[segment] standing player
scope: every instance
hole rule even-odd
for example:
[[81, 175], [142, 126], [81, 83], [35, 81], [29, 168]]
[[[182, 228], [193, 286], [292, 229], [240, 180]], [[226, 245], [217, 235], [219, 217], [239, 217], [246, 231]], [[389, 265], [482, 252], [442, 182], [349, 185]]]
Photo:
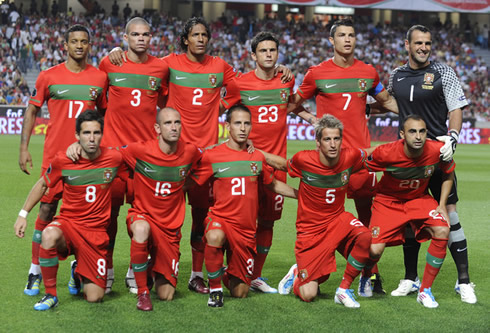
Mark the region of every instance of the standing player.
[[[243, 105], [234, 105], [227, 111], [226, 128], [229, 132], [229, 140], [205, 152], [196, 170], [190, 176], [199, 184], [204, 184], [211, 176], [214, 181], [213, 186], [214, 204], [210, 209], [206, 219], [206, 231], [205, 262], [209, 280], [210, 290], [208, 306], [215, 307], [223, 307], [223, 290], [221, 284], [222, 276], [233, 297], [243, 298], [247, 296], [254, 268], [256, 223], [258, 208], [258, 188], [260, 183], [264, 183], [272, 190], [283, 195], [296, 198], [295, 190], [282, 182], [275, 180], [271, 169], [266, 163], [263, 154], [258, 151], [248, 154], [247, 149], [247, 140], [252, 126], [251, 115], [250, 111]], [[223, 251], [225, 247], [227, 254], [227, 265], [226, 272], [223, 266]]]
[[336, 272], [335, 249], [348, 260], [340, 286], [336, 290], [334, 302], [350, 308], [357, 308], [361, 305], [355, 300], [353, 292], [349, 287], [369, 261], [369, 247], [372, 241], [369, 231], [363, 224], [344, 208], [345, 196], [352, 173], [362, 170], [367, 154], [363, 149], [342, 148], [343, 124], [334, 116], [326, 114], [315, 125], [317, 150], [301, 151], [297, 153], [288, 161], [265, 153], [267, 162], [276, 168], [286, 170], [291, 177], [301, 177], [299, 189], [297, 219], [296, 223], [297, 235], [295, 250], [297, 264], [293, 265], [288, 273], [279, 283], [279, 293], [288, 294], [292, 287], [295, 294], [304, 301], [310, 302], [317, 296], [319, 285], [327, 280], [332, 272]]
[[152, 310], [152, 305], [149, 290], [147, 286], [148, 254], [151, 254], [152, 270], [155, 274], [156, 293], [161, 300], [172, 300], [175, 292], [179, 268], [181, 229], [185, 215], [185, 198], [183, 187], [186, 178], [191, 167], [202, 155], [194, 145], [179, 140], [181, 131], [181, 122], [180, 115], [176, 110], [167, 107], [160, 110], [157, 117], [157, 122], [154, 127], [159, 139], [130, 144], [122, 147], [121, 151], [124, 160], [134, 172], [134, 197], [133, 207], [129, 210], [127, 220], [128, 230], [132, 238], [131, 243], [131, 262], [138, 290], [138, 299], [137, 308], [144, 311]]
[[[347, 18], [334, 23], [331, 28], [329, 39], [334, 49], [334, 57], [316, 66], [311, 67], [306, 74], [303, 82], [293, 97], [294, 104], [299, 105], [304, 101], [316, 95], [317, 117], [330, 113], [340, 120], [345, 126], [343, 141], [343, 147], [360, 148], [370, 147], [370, 136], [368, 130], [365, 112], [366, 108], [366, 99], [368, 94], [372, 96], [382, 105], [388, 106], [395, 103], [379, 81], [379, 76], [374, 67], [354, 58], [354, 52], [356, 37], [353, 22]], [[371, 214], [371, 207], [376, 181], [376, 175], [365, 170], [362, 170], [351, 177], [347, 194], [348, 198], [354, 199], [355, 204], [359, 219], [368, 227]], [[363, 279], [360, 287], [361, 295], [370, 296], [370, 279]], [[380, 279], [376, 279], [373, 291], [383, 293]]]
[[[99, 69], [107, 73], [109, 82], [108, 95], [108, 103], [106, 115], [106, 131], [102, 142], [104, 146], [116, 147], [138, 141], [147, 141], [155, 138], [155, 134], [152, 128], [154, 124], [158, 99], [167, 80], [168, 70], [167, 64], [160, 59], [148, 54], [148, 50], [151, 37], [151, 28], [148, 22], [142, 18], [137, 17], [130, 20], [126, 25], [124, 39], [128, 44], [128, 50], [125, 54], [127, 61], [120, 66], [111, 64], [109, 57], [105, 57], [99, 65]], [[114, 184], [111, 221], [108, 230], [110, 241], [107, 264], [108, 270], [108, 277], [107, 294], [111, 291], [114, 278], [113, 262], [112, 258], [117, 230], [117, 218], [119, 214], [120, 207], [124, 202], [124, 195], [128, 192], [128, 202], [132, 201], [132, 180], [128, 179], [128, 185], [119, 179]], [[128, 271], [126, 283], [131, 292], [136, 293], [137, 289], [132, 271]]]
[[[449, 231], [446, 207], [447, 199], [453, 185], [455, 162], [440, 162], [439, 153], [443, 144], [437, 141], [427, 140], [427, 129], [424, 119], [417, 115], [408, 115], [405, 120], [400, 135], [402, 139], [394, 142], [376, 147], [374, 151], [367, 162], [367, 166], [370, 171], [384, 171], [383, 176], [378, 185], [377, 192], [373, 205], [373, 213], [370, 227], [372, 235], [371, 256], [374, 260], [379, 260], [386, 246], [400, 245], [404, 240], [405, 227], [410, 224], [414, 231], [418, 242], [426, 241], [432, 239], [427, 251], [427, 261], [417, 301], [427, 308], [434, 308], [438, 306], [431, 292], [431, 286], [441, 267], [445, 257]], [[443, 174], [439, 202], [429, 195], [427, 190], [430, 178], [434, 175], [436, 168], [440, 169]]]
[[65, 151], [58, 152], [52, 160], [50, 165], [38, 182], [32, 188], [14, 226], [16, 235], [20, 238], [24, 237], [27, 222], [26, 217], [28, 213], [41, 199], [47, 189], [53, 189], [58, 183], [62, 183], [63, 187], [62, 205], [58, 216], [43, 230], [40, 251], [40, 263], [46, 291], [46, 295], [34, 306], [35, 310], [43, 311], [57, 306], [58, 302], [56, 286], [57, 282], [58, 258], [65, 259], [69, 255], [74, 254], [78, 262], [76, 273], [83, 280], [85, 297], [90, 302], [99, 302], [103, 299], [106, 283], [106, 251], [108, 240], [106, 229], [110, 214], [111, 184], [122, 161], [120, 152], [99, 147], [103, 131], [103, 118], [97, 111], [87, 110], [80, 115], [76, 121], [76, 137], [82, 148], [81, 157], [78, 163], [74, 163], [65, 156]]
[[[47, 102], [50, 118], [47, 128], [44, 147], [42, 169], [41, 174], [44, 174], [55, 154], [60, 150], [65, 150], [73, 140], [72, 134], [67, 129], [75, 127], [76, 118], [85, 110], [97, 107], [99, 111], [104, 111], [106, 107], [106, 75], [87, 63], [87, 56], [90, 49], [90, 33], [86, 27], [79, 25], [74, 25], [68, 29], [65, 35], [64, 47], [67, 52], [67, 58], [65, 62], [40, 73], [30, 100], [23, 122], [20, 147], [19, 164], [22, 171], [29, 174], [32, 167], [32, 160], [28, 147], [36, 117], [44, 103]], [[32, 260], [28, 279], [23, 293], [31, 296], [39, 294], [39, 285], [42, 279], [39, 263], [39, 250], [42, 232], [52, 219], [57, 209], [58, 201], [61, 197], [62, 185], [50, 190], [41, 200], [39, 214], [36, 220], [32, 243]]]
[[[395, 112], [399, 111], [399, 121], [401, 125], [410, 113], [421, 115], [427, 123], [428, 137], [432, 139], [449, 134], [450, 144], [444, 157], [446, 161], [450, 160], [455, 150], [462, 124], [462, 110], [468, 103], [458, 79], [453, 69], [445, 64], [430, 61], [432, 42], [432, 36], [430, 30], [421, 25], [415, 25], [408, 30], [405, 42], [405, 47], [409, 54], [408, 63], [394, 70], [390, 77], [388, 91], [396, 98], [397, 108], [388, 110]], [[474, 284], [470, 282], [468, 266], [467, 241], [456, 210], [456, 204], [458, 200], [457, 189], [456, 177], [447, 202], [447, 209], [451, 226], [448, 245], [458, 272], [458, 280], [454, 289], [460, 294], [463, 302], [474, 304], [477, 300], [474, 290]], [[405, 277], [400, 283], [397, 289], [392, 292], [392, 296], [403, 296], [418, 290], [419, 285], [417, 269], [418, 255], [420, 244], [415, 241], [413, 232], [409, 231], [404, 247]], [[435, 199], [439, 201], [443, 171], [436, 169], [434, 175], [431, 179], [429, 185], [430, 190]], [[449, 130], [446, 122], [449, 117]]]

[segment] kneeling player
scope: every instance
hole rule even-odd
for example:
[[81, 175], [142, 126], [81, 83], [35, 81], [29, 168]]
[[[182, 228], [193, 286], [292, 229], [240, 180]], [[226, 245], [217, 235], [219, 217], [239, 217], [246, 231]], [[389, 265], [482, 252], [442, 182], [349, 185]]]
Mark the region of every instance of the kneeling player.
[[[446, 249], [449, 233], [448, 217], [446, 209], [446, 202], [453, 183], [455, 165], [453, 161], [448, 163], [440, 161], [440, 149], [444, 144], [437, 141], [427, 140], [427, 128], [424, 120], [419, 115], [409, 115], [404, 122], [400, 135], [402, 139], [394, 142], [377, 147], [367, 162], [370, 171], [385, 171], [379, 184], [374, 202], [370, 228], [372, 233], [371, 257], [378, 261], [386, 246], [403, 244], [405, 227], [410, 224], [415, 232], [417, 241], [422, 242], [431, 239], [427, 254], [427, 261], [417, 301], [427, 308], [434, 308], [438, 306], [431, 292], [431, 286], [441, 267], [446, 254]], [[438, 166], [444, 173], [439, 204], [433, 197], [428, 194], [427, 189], [430, 178]]]
[[371, 241], [369, 230], [356, 218], [344, 209], [345, 197], [351, 174], [361, 169], [368, 154], [365, 150], [350, 148], [341, 148], [343, 127], [342, 123], [332, 115], [326, 114], [315, 124], [317, 150], [300, 151], [287, 161], [269, 154], [265, 154], [268, 163], [278, 169], [287, 170], [290, 176], [301, 178], [298, 197], [298, 206], [296, 226], [297, 236], [295, 251], [297, 264], [293, 265], [288, 273], [279, 284], [279, 293], [288, 294], [292, 288], [297, 296], [307, 302], [311, 301], [317, 296], [319, 284], [327, 280], [330, 274], [336, 271], [335, 249], [347, 259], [347, 264], [342, 281], [335, 294], [335, 302], [351, 308], [361, 307], [350, 288], [353, 281], [369, 261], [369, 248]]
[[131, 237], [131, 263], [138, 289], [138, 296], [137, 309], [145, 311], [153, 310], [147, 283], [148, 254], [151, 254], [151, 269], [155, 276], [155, 281], [157, 296], [162, 300], [172, 300], [174, 296], [179, 269], [181, 229], [185, 215], [185, 203], [183, 187], [186, 178], [191, 167], [201, 156], [199, 150], [192, 144], [179, 140], [181, 132], [181, 118], [178, 111], [168, 107], [159, 111], [154, 129], [158, 135], [158, 139], [128, 145], [121, 148], [121, 152], [124, 160], [134, 172], [134, 198], [133, 207], [129, 210], [127, 219], [128, 231]]
[[106, 282], [106, 250], [109, 241], [106, 230], [110, 215], [111, 205], [111, 184], [116, 175], [122, 160], [119, 152], [100, 147], [103, 129], [103, 117], [96, 111], [89, 110], [82, 113], [76, 121], [76, 137], [82, 149], [80, 161], [75, 164], [65, 156], [65, 151], [60, 151], [51, 162], [50, 166], [41, 179], [35, 184], [30, 192], [15, 224], [15, 232], [18, 237], [24, 237], [27, 222], [26, 217], [28, 213], [39, 201], [47, 189], [55, 187], [58, 182], [63, 181], [63, 193], [60, 214], [43, 230], [40, 251], [40, 262], [46, 294], [34, 307], [35, 310], [47, 310], [58, 305], [56, 285], [57, 281], [58, 259], [64, 260], [69, 255], [74, 254], [78, 262], [76, 273], [72, 271], [76, 276], [78, 290], [80, 286], [80, 277], [84, 285], [85, 298], [90, 302], [98, 302], [103, 299]]
[[[258, 151], [248, 154], [247, 149], [247, 140], [252, 127], [250, 111], [244, 105], [235, 105], [227, 111], [226, 127], [229, 132], [229, 141], [205, 151], [198, 167], [190, 176], [200, 185], [210, 178], [214, 178], [213, 188], [214, 204], [211, 208], [206, 219], [205, 248], [205, 263], [208, 274], [210, 289], [210, 296], [207, 304], [212, 307], [223, 307], [223, 290], [221, 284], [222, 277], [232, 296], [240, 298], [246, 297], [250, 287], [251, 279], [254, 269], [256, 222], [258, 210], [258, 189], [259, 183], [265, 184], [275, 192], [289, 197], [296, 197], [295, 190], [284, 183], [274, 179], [272, 169], [266, 163], [263, 154]], [[227, 250], [227, 269], [223, 267], [223, 249]]]

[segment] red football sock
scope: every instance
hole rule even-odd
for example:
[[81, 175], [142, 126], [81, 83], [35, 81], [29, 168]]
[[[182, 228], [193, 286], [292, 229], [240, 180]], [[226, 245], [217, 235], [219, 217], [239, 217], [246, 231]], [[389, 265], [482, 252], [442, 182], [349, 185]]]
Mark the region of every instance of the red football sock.
[[427, 260], [424, 272], [423, 278], [420, 289], [422, 291], [427, 288], [430, 288], [435, 278], [439, 272], [443, 262], [446, 255], [446, 250], [448, 239], [432, 238], [432, 239], [427, 252], [426, 259]]
[[351, 285], [353, 280], [359, 275], [361, 271], [365, 266], [369, 259], [369, 249], [371, 242], [371, 237], [370, 233], [366, 232], [365, 233], [359, 234], [356, 239], [353, 247], [347, 259], [347, 263], [341, 283], [339, 288], [349, 289]]
[[266, 227], [259, 224], [256, 233], [256, 250], [257, 254], [254, 261], [254, 270], [253, 274], [252, 279], [253, 280], [261, 276], [263, 267], [271, 246], [273, 237], [273, 227]]
[[135, 281], [138, 287], [138, 294], [141, 294], [145, 292], [150, 293], [147, 284], [147, 277], [148, 255], [148, 242], [141, 243], [131, 240], [131, 247], [130, 251], [131, 255], [131, 260], [132, 268], [134, 273]]
[[42, 232], [51, 221], [45, 221], [41, 219], [38, 214], [36, 221], [35, 222], [35, 229], [33, 234], [32, 243], [32, 258], [31, 260], [33, 264], [38, 265], [39, 265], [39, 256], [40, 248], [42, 237]]
[[206, 244], [204, 252], [206, 269], [208, 274], [209, 285], [210, 289], [216, 289], [221, 288], [221, 278], [223, 274], [223, 252], [221, 247], [216, 247]]
[[39, 255], [42, 275], [46, 293], [57, 297], [57, 291], [56, 287], [57, 281], [57, 273], [59, 265], [58, 262], [58, 258], [56, 248], [44, 249], [41, 245]]

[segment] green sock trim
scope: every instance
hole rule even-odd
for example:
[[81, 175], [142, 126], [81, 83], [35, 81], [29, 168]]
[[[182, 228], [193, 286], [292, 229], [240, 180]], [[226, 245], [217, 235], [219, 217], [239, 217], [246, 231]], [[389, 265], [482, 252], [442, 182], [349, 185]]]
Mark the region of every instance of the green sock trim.
[[134, 272], [142, 272], [147, 270], [148, 262], [144, 262], [146, 263], [139, 264], [131, 263], [132, 268]]
[[214, 279], [219, 277], [223, 275], [224, 273], [224, 267], [223, 267], [218, 270], [219, 271], [213, 272], [208, 272], [208, 278], [210, 279]]
[[40, 256], [39, 260], [41, 268], [42, 267], [52, 267], [58, 265], [59, 262], [58, 257], [50, 258], [41, 258]]
[[268, 254], [270, 250], [270, 247], [261, 246], [257, 244], [256, 247], [257, 253], [266, 254]]
[[33, 235], [32, 242], [34, 242], [40, 244], [42, 239], [42, 231], [38, 230], [34, 230]]
[[348, 263], [349, 263], [356, 269], [360, 271], [365, 267], [365, 264], [362, 263], [358, 261], [350, 255], [349, 256], [347, 259]]
[[442, 265], [444, 261], [444, 258], [438, 258], [434, 256], [433, 256], [428, 252], [427, 251], [426, 259], [427, 263], [433, 267], [439, 269]]

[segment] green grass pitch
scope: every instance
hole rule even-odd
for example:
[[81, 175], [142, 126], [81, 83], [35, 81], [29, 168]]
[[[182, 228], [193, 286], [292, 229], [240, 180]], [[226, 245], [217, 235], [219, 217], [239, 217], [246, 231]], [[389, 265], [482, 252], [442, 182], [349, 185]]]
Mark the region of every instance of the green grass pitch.
[[[41, 298], [23, 295], [31, 254], [31, 240], [37, 208], [30, 214], [26, 239], [16, 239], [12, 226], [28, 192], [39, 176], [43, 139], [39, 136], [32, 136], [30, 148], [34, 161], [34, 168], [31, 176], [24, 175], [17, 165], [19, 136], [0, 136], [1, 157], [0, 164], [0, 200], [2, 208], [0, 242], [1, 249], [0, 298], [0, 332], [65, 332], [70, 331], [91, 332], [232, 331], [244, 332], [261, 331], [284, 332], [294, 331], [371, 332], [412, 332], [416, 331], [445, 332], [490, 332], [490, 167], [490, 145], [458, 145], [456, 157], [460, 203], [457, 208], [468, 240], [471, 279], [477, 286], [478, 303], [474, 305], [463, 304], [453, 290], [456, 279], [456, 269], [449, 252], [441, 271], [433, 286], [433, 292], [440, 305], [438, 309], [426, 309], [417, 303], [415, 295], [399, 298], [388, 296], [376, 296], [370, 299], [360, 299], [361, 309], [350, 309], [334, 304], [333, 297], [345, 266], [344, 258], [337, 257], [337, 270], [328, 281], [321, 285], [321, 295], [313, 303], [304, 303], [292, 295], [285, 296], [250, 293], [248, 299], [232, 299], [225, 290], [225, 305], [223, 309], [207, 308], [207, 296], [190, 293], [186, 288], [191, 266], [189, 239], [190, 229], [189, 212], [185, 221], [181, 246], [180, 276], [175, 301], [161, 303], [152, 292], [154, 312], [145, 313], [136, 310], [136, 298], [128, 293], [124, 285], [124, 278], [129, 260], [129, 242], [124, 221], [127, 207], [123, 207], [119, 220], [119, 230], [114, 259], [116, 279], [113, 292], [101, 304], [89, 304], [80, 296], [70, 296], [66, 286], [69, 276], [69, 260], [60, 263], [58, 278], [59, 307], [46, 312], [33, 311], [33, 304]], [[296, 202], [287, 198], [282, 220], [276, 222], [273, 245], [262, 274], [275, 286], [294, 262]], [[384, 287], [388, 293], [396, 287], [404, 272], [401, 246], [387, 249], [379, 265], [384, 281]], [[289, 156], [302, 149], [314, 149], [314, 142], [289, 142]], [[427, 244], [423, 244], [419, 262], [419, 275], [423, 272]], [[352, 201], [347, 200], [347, 210], [354, 212]], [[289, 180], [290, 185], [297, 186], [297, 180]], [[352, 287], [357, 290], [357, 279]]]

